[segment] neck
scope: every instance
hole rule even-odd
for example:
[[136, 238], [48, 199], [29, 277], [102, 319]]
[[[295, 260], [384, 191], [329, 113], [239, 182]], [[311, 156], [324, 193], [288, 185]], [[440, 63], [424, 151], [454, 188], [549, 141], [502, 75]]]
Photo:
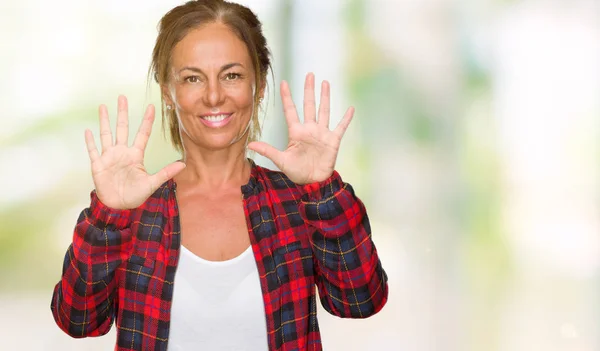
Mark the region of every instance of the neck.
[[221, 150], [200, 150], [197, 147], [188, 149], [184, 148], [184, 155], [183, 160], [186, 164], [186, 168], [181, 173], [176, 176], [176, 182], [191, 184], [212, 190], [221, 188], [238, 187], [247, 183], [249, 178], [251, 166], [249, 162], [246, 158], [245, 148], [233, 147]]

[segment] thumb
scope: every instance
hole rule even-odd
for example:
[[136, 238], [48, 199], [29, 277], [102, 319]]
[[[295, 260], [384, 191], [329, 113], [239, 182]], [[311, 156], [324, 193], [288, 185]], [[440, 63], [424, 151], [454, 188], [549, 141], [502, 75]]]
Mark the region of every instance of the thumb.
[[248, 149], [252, 150], [269, 159], [280, 169], [282, 168], [283, 160], [283, 153], [272, 146], [264, 142], [252, 142], [248, 144]]
[[176, 161], [166, 166], [159, 171], [155, 174], [151, 176], [152, 191], [154, 191], [164, 183], [175, 176], [185, 168], [186, 164], [180, 161]]

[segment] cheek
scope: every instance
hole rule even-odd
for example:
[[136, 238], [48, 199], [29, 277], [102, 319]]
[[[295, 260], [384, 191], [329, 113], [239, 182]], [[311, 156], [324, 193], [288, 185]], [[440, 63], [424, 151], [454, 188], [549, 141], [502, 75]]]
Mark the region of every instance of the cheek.
[[230, 99], [238, 108], [242, 109], [251, 108], [253, 104], [253, 92], [251, 86], [242, 85], [244, 86], [229, 87], [225, 88]]
[[179, 109], [184, 111], [192, 109], [197, 103], [201, 96], [202, 91], [201, 87], [192, 85], [186, 85], [176, 88], [174, 96], [175, 96], [175, 103]]

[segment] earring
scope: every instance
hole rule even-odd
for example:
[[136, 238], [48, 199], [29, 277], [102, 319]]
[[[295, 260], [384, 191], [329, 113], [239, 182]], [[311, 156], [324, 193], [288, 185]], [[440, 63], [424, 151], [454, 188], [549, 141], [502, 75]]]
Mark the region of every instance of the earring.
[[168, 105], [166, 106], [167, 110], [172, 110], [172, 106], [170, 105]]

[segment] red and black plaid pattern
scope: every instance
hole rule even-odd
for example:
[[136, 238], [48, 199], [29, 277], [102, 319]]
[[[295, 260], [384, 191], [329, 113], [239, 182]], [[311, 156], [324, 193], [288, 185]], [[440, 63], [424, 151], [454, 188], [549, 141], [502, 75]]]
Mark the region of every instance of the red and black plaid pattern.
[[[241, 188], [250, 238], [259, 273], [266, 314], [269, 350], [322, 350], [316, 312], [316, 287], [325, 310], [337, 316], [347, 318], [365, 318], [379, 311], [388, 299], [387, 279], [372, 241], [368, 217], [363, 204], [355, 195], [351, 186], [343, 182], [337, 172], [324, 182], [299, 186], [290, 181], [283, 173], [269, 170], [253, 164], [250, 181]], [[102, 204], [92, 191], [91, 206], [82, 212], [76, 225], [73, 240], [65, 256], [62, 279], [55, 287], [51, 307], [54, 318], [60, 328], [73, 337], [106, 335], [115, 319], [117, 326], [116, 350], [167, 350], [170, 310], [181, 239], [175, 182], [171, 180], [164, 184], [139, 208], [132, 210], [114, 210]]]

